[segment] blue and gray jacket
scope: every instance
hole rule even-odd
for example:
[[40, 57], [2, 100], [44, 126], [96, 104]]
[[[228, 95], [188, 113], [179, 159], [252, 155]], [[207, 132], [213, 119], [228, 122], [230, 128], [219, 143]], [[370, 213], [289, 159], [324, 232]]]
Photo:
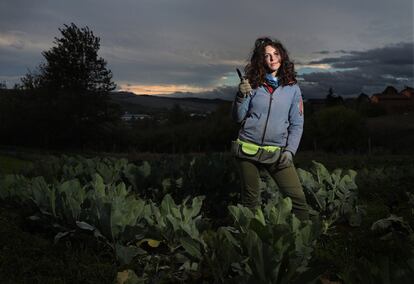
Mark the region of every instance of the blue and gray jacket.
[[293, 85], [279, 86], [270, 94], [263, 85], [251, 91], [249, 96], [242, 98], [237, 95], [233, 103], [232, 112], [233, 119], [237, 122], [242, 124], [238, 136], [239, 139], [261, 145], [269, 145], [283, 147], [295, 155], [299, 145], [303, 130], [304, 117], [303, 112], [303, 102], [300, 87], [296, 84]]

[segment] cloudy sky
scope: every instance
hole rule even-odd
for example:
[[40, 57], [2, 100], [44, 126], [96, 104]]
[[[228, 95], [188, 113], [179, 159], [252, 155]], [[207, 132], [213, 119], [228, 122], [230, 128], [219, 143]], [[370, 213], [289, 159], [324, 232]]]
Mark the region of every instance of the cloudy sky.
[[362, 92], [369, 94], [382, 91], [387, 85], [393, 85], [400, 91], [405, 85], [414, 86], [414, 25], [412, 0], [301, 0], [278, 1], [264, 0], [249, 1], [241, 0], [70, 0], [0, 0], [0, 81], [11, 87], [29, 70], [34, 70], [43, 60], [41, 52], [51, 48], [55, 37], [60, 37], [59, 29], [65, 24], [75, 23], [79, 27], [88, 26], [101, 40], [100, 55], [107, 61], [119, 90], [128, 90], [140, 94], [172, 94], [176, 96], [193, 96], [229, 99], [233, 98], [238, 79], [234, 68], [243, 68], [249, 57], [255, 39], [260, 36], [268, 36], [279, 39], [286, 47], [298, 73], [300, 87], [305, 98], [325, 97], [330, 86], [334, 89], [335, 94], [347, 97], [358, 95]]

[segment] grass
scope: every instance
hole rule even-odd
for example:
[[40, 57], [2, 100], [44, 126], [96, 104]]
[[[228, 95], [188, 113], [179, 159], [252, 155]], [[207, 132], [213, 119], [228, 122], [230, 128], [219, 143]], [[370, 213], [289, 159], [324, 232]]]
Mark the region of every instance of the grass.
[[116, 266], [112, 264], [112, 258], [93, 248], [84, 246], [75, 241], [53, 244], [53, 238], [47, 238], [40, 232], [36, 232], [30, 231], [30, 227], [22, 216], [20, 211], [2, 204], [0, 208], [0, 283], [112, 283], [116, 275], [117, 270]]
[[8, 174], [17, 173], [29, 166], [30, 166], [31, 162], [26, 160], [3, 154], [0, 154], [0, 173], [4, 174]]
[[296, 167], [309, 168], [312, 160], [322, 163], [329, 171], [331, 171], [337, 168], [358, 170], [367, 167], [379, 167], [393, 165], [399, 166], [404, 165], [411, 165], [414, 158], [414, 154], [402, 154], [398, 155], [394, 154], [375, 154], [367, 155], [369, 154], [347, 153], [342, 154], [334, 153], [321, 152], [303, 151], [299, 150], [297, 154], [294, 158], [294, 160]]

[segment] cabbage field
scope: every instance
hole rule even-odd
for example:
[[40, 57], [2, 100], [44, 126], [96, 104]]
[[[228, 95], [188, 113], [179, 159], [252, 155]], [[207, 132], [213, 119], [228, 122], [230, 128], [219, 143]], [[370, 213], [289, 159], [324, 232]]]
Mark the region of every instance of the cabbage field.
[[414, 276], [414, 162], [385, 162], [381, 164], [358, 165], [358, 169], [344, 168], [328, 169], [322, 162], [310, 161], [306, 167], [298, 167], [298, 173], [310, 206], [311, 218], [303, 223], [291, 213], [292, 204], [290, 199], [280, 195], [277, 186], [265, 171], [261, 173], [262, 201], [261, 209], [253, 211], [240, 205], [240, 182], [233, 159], [226, 153], [199, 155], [177, 155], [172, 158], [129, 161], [125, 158], [68, 156], [43, 156], [12, 172], [6, 172], [4, 165], [0, 175], [1, 230], [0, 283], [276, 283], [411, 283]]

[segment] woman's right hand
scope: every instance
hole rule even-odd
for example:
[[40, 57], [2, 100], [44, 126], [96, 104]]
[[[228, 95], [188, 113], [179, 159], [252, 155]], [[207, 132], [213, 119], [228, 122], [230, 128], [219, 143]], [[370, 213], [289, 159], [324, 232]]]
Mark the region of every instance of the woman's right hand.
[[249, 95], [252, 90], [252, 88], [250, 84], [249, 83], [248, 79], [242, 79], [241, 83], [239, 85], [239, 96], [245, 97]]

